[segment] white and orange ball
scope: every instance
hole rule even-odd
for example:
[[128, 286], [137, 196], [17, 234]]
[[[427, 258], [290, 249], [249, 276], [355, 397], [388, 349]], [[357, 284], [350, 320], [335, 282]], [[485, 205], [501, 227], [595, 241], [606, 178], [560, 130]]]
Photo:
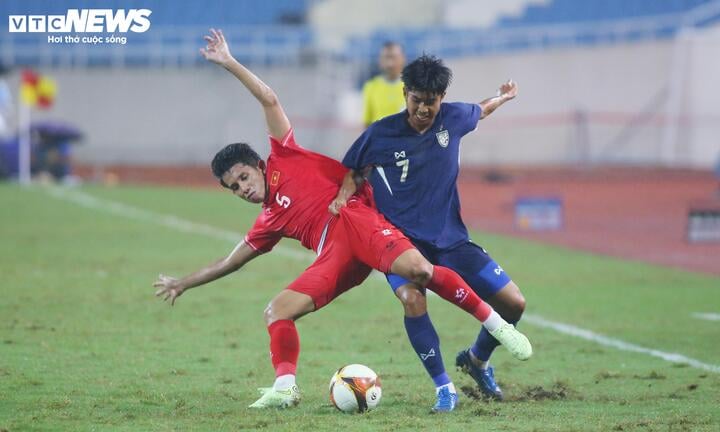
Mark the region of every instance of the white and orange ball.
[[373, 370], [366, 366], [359, 364], [352, 364], [340, 368], [332, 377], [329, 388], [331, 401], [334, 406], [341, 411], [346, 413], [363, 412], [369, 411], [377, 407], [382, 395], [381, 382], [379, 377]]

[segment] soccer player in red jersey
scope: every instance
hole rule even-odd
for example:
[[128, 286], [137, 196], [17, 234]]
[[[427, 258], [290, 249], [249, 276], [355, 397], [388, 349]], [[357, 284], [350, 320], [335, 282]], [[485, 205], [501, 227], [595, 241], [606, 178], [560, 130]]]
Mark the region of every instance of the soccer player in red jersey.
[[299, 340], [294, 321], [306, 314], [320, 309], [339, 295], [362, 282], [373, 268], [385, 273], [392, 272], [431, 290], [475, 316], [519, 359], [527, 359], [533, 351], [526, 337], [505, 321], [475, 294], [457, 274], [443, 267], [431, 265], [412, 245], [408, 239], [369, 204], [372, 200], [368, 190], [362, 190], [353, 196], [336, 217], [328, 212], [328, 207], [335, 197], [348, 170], [337, 161], [302, 148], [295, 141], [292, 128], [274, 91], [233, 58], [221, 32], [211, 29], [211, 36], [205, 36], [208, 46], [200, 51], [205, 58], [224, 67], [243, 83], [263, 107], [270, 136], [271, 152], [266, 162], [247, 144], [231, 144], [218, 152], [212, 162], [213, 174], [235, 195], [249, 202], [262, 205], [262, 211], [246, 236], [227, 257], [181, 279], [161, 275], [155, 283], [156, 295], [174, 303], [186, 290], [215, 280], [237, 270], [254, 258], [270, 251], [283, 236], [297, 239], [307, 248], [315, 251], [319, 257], [299, 277], [273, 299], [264, 312], [270, 338], [271, 361], [277, 377], [272, 388], [261, 389], [262, 397], [250, 406], [254, 408], [286, 407], [298, 404], [301, 395], [294, 380], [299, 352]]

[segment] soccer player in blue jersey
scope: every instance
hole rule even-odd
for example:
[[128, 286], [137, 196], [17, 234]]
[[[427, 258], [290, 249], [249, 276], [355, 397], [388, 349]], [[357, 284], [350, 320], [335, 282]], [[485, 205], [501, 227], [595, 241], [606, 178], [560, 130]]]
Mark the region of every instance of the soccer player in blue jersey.
[[[337, 197], [330, 206], [330, 211], [336, 214], [363, 181], [368, 180], [373, 186], [376, 205], [382, 214], [408, 236], [417, 248], [434, 264], [446, 266], [460, 274], [476, 293], [488, 302], [510, 323], [516, 324], [525, 309], [525, 300], [518, 287], [484, 249], [471, 241], [460, 215], [460, 204], [456, 183], [459, 170], [460, 138], [476, 129], [478, 122], [517, 94], [517, 85], [510, 80], [501, 86], [497, 96], [475, 103], [444, 103], [443, 99], [452, 77], [451, 71], [437, 57], [424, 55], [405, 67], [402, 73], [407, 110], [374, 122], [355, 142], [344, 157], [343, 164], [351, 169]], [[433, 411], [452, 411], [457, 401], [457, 392], [445, 369], [440, 352], [439, 338], [427, 313], [424, 292], [397, 275], [387, 274], [387, 280], [405, 308], [405, 326], [410, 341], [436, 386], [438, 399]], [[487, 396], [502, 400], [502, 393], [495, 381], [493, 368], [489, 366], [489, 359], [498, 342], [483, 328], [472, 345], [457, 355], [456, 365], [471, 376]]]

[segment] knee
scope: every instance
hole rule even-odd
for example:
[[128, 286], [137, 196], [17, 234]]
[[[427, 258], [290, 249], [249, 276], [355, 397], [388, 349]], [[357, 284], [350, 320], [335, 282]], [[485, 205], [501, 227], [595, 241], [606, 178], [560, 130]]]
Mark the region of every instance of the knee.
[[427, 312], [426, 297], [417, 287], [410, 285], [406, 285], [398, 289], [397, 294], [398, 297], [402, 303], [405, 311], [406, 316], [414, 317], [423, 315]]
[[265, 309], [263, 315], [266, 326], [269, 326], [273, 323], [280, 320], [293, 319], [295, 318], [289, 311], [285, 310], [287, 308], [279, 307], [273, 300]]
[[410, 279], [419, 286], [424, 287], [428, 285], [432, 277], [433, 271], [433, 266], [427, 260], [423, 259], [417, 259], [412, 262], [410, 269]]
[[271, 303], [264, 309], [263, 316], [266, 325], [268, 326], [272, 324], [273, 322], [277, 320], [274, 316], [273, 312], [272, 303]]
[[417, 249], [412, 249], [405, 252], [392, 263], [391, 272], [407, 280], [423, 287], [427, 286], [432, 278], [433, 272], [433, 266]]
[[526, 301], [523, 295], [518, 291], [512, 298], [508, 305], [507, 310], [507, 320], [515, 321], [519, 320], [522, 316], [525, 310], [526, 305]]

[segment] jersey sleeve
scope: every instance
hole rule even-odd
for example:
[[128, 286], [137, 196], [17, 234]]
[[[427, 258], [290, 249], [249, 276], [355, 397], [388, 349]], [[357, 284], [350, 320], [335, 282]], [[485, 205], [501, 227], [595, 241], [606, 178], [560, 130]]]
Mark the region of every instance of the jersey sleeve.
[[367, 166], [372, 164], [372, 161], [368, 160], [368, 155], [373, 127], [375, 125], [370, 125], [363, 133], [351, 146], [344, 157], [342, 162], [345, 167], [358, 171], [361, 170]]
[[452, 103], [454, 114], [453, 116], [457, 124], [458, 129], [462, 136], [466, 135], [468, 133], [473, 131], [477, 128], [477, 124], [480, 119], [482, 109], [479, 104], [459, 103]]
[[279, 139], [273, 136], [269, 136], [271, 147], [271, 152], [274, 153], [279, 149], [284, 148], [301, 148], [295, 141], [294, 133], [294, 129], [290, 128], [287, 133], [283, 137]]
[[260, 253], [264, 253], [268, 252], [280, 241], [282, 237], [281, 233], [276, 230], [272, 229], [265, 212], [263, 211], [258, 217], [252, 227], [245, 236], [244, 241], [253, 249]]

